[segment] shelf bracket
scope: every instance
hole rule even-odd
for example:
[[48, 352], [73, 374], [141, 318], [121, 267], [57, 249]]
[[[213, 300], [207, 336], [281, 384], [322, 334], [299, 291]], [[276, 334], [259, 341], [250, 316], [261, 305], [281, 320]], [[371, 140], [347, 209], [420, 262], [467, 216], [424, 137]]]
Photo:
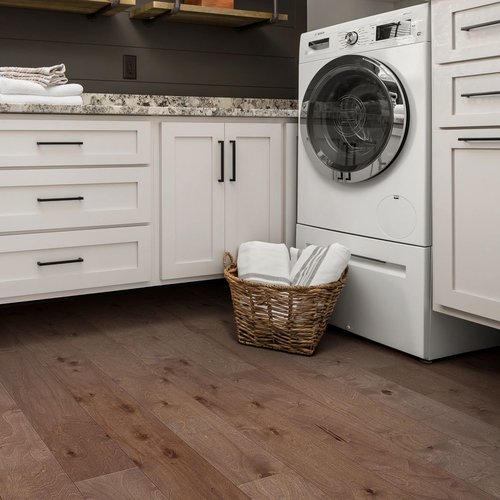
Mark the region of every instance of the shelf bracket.
[[119, 6], [120, 4], [120, 0], [111, 0], [109, 4], [105, 5], [96, 11], [86, 16], [90, 19], [94, 19]]
[[238, 28], [240, 30], [246, 30], [252, 28], [258, 27], [263, 25], [274, 24], [278, 22], [279, 20], [279, 1], [277, 0], [273, 0], [273, 11], [272, 16], [270, 19], [261, 21]]
[[159, 19], [166, 17], [172, 16], [176, 14], [180, 11], [181, 7], [181, 0], [174, 0], [174, 4], [171, 10], [162, 13], [155, 17], [149, 19], [145, 19], [144, 21], [147, 25]]

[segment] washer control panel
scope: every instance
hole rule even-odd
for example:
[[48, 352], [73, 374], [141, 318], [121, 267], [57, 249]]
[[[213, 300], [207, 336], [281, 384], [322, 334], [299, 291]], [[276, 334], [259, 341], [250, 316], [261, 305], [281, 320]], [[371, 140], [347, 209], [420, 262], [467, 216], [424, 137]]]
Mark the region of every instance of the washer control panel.
[[408, 9], [404, 9], [345, 23], [304, 34], [301, 39], [301, 59], [316, 58], [320, 56], [324, 57], [331, 53], [340, 54], [409, 44], [429, 41], [430, 37], [429, 28], [429, 15], [428, 4]]

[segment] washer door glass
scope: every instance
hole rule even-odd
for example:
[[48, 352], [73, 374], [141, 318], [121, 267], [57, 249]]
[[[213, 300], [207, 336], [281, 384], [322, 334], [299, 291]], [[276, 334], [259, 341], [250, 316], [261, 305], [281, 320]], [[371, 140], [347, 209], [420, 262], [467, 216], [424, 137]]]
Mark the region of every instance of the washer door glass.
[[405, 139], [408, 126], [408, 111], [406, 95], [402, 86], [392, 71], [380, 62], [363, 56], [351, 55], [338, 58], [325, 65], [311, 82], [304, 96], [301, 111], [302, 136], [310, 155], [336, 172], [333, 178], [346, 182], [358, 182], [373, 177], [388, 167], [400, 151]]

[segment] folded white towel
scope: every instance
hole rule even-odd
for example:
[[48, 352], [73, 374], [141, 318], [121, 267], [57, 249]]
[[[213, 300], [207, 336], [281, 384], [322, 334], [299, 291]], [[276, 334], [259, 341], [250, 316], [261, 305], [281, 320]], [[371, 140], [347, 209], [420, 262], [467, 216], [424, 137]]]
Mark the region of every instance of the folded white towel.
[[302, 252], [303, 251], [294, 247], [291, 247], [290, 250], [290, 274]]
[[54, 66], [33, 68], [27, 67], [0, 67], [0, 76], [7, 78], [37, 82], [43, 86], [52, 86], [66, 84], [68, 80], [65, 75], [66, 68], [64, 64], [59, 64]]
[[327, 247], [323, 247], [310, 245], [303, 250], [291, 272], [290, 278], [292, 286], [311, 286], [330, 283], [338, 280], [347, 266], [350, 258], [350, 251], [345, 246], [335, 243]]
[[267, 284], [286, 285], [290, 284], [289, 274], [290, 270], [289, 266], [290, 258], [288, 250], [285, 244], [275, 244], [257, 241], [242, 243], [239, 248], [237, 262], [239, 278], [250, 281]]
[[26, 95], [21, 95], [7, 94], [9, 95], [0, 94], [0, 104], [24, 104], [47, 105], [82, 105], [83, 101], [81, 96], [72, 96], [54, 97], [48, 96]]
[[68, 84], [49, 87], [45, 87], [37, 82], [25, 80], [19, 80], [7, 78], [0, 76], [0, 94], [33, 95], [57, 97], [76, 96], [80, 96], [83, 92], [83, 87], [78, 84]]

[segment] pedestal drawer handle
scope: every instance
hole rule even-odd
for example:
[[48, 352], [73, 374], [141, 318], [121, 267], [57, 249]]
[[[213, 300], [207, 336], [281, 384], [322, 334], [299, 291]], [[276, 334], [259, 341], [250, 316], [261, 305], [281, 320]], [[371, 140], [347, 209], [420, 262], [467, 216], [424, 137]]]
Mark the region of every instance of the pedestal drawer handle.
[[76, 145], [80, 146], [84, 144], [82, 141], [37, 141], [37, 146], [47, 146], [68, 145]]
[[46, 266], [61, 265], [75, 263], [79, 263], [84, 262], [84, 258], [75, 258], [77, 259], [73, 259], [54, 261], [48, 261], [42, 262], [44, 261], [38, 261], [37, 264], [40, 267]]
[[49, 198], [37, 198], [38, 203], [51, 202], [74, 201], [83, 201], [85, 197], [81, 196], [77, 196], [73, 197], [69, 197]]
[[467, 32], [472, 30], [479, 29], [491, 26], [500, 24], [500, 20], [494, 20], [496, 21], [491, 21], [462, 27], [461, 30]]

